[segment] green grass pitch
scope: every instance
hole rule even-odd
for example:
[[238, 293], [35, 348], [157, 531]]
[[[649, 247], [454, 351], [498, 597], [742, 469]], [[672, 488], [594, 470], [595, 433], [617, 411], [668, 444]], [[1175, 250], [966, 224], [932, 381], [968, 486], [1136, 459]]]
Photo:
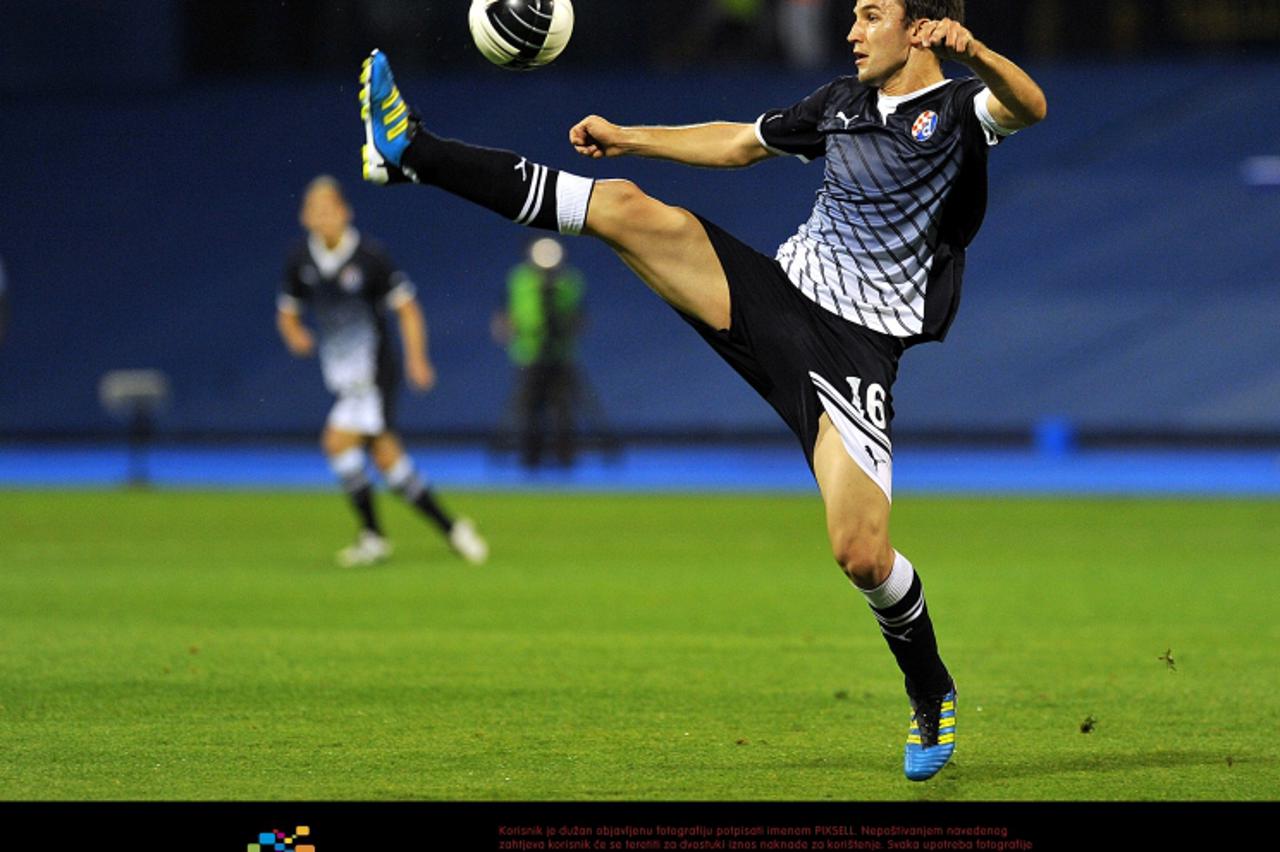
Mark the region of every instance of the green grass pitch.
[[0, 800], [1243, 800], [1280, 798], [1280, 563], [1280, 502], [899, 498], [894, 539], [922, 573], [946, 658], [959, 684], [958, 748], [953, 765], [925, 785], [904, 781], [900, 763], [908, 713], [899, 676], [865, 605], [830, 561], [817, 496], [445, 495], [452, 507], [476, 518], [494, 546], [491, 564], [475, 569], [452, 556], [437, 536], [390, 498], [381, 502], [398, 554], [378, 569], [342, 570], [331, 561], [354, 527], [336, 493], [7, 492], [0, 502]]

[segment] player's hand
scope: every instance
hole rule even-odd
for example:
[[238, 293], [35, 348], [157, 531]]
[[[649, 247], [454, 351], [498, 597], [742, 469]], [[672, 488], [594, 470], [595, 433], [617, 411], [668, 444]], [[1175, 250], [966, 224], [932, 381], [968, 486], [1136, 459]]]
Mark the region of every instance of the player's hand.
[[925, 49], [931, 49], [941, 59], [961, 62], [974, 57], [984, 46], [963, 24], [948, 18], [938, 20], [927, 20], [920, 23], [912, 37], [912, 46]]
[[425, 392], [430, 390], [436, 385], [436, 374], [433, 365], [425, 359], [409, 359], [406, 363], [406, 372], [410, 385], [416, 390]]
[[624, 129], [597, 115], [592, 115], [583, 119], [569, 130], [569, 141], [578, 153], [596, 159], [617, 156], [625, 153], [622, 147]]

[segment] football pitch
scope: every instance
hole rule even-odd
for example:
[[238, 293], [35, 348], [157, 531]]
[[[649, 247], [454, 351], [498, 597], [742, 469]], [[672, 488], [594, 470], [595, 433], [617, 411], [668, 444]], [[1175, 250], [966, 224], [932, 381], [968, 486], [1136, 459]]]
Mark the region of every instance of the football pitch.
[[895, 507], [894, 543], [917, 564], [959, 693], [958, 745], [954, 763], [928, 784], [906, 782], [900, 768], [908, 712], [899, 675], [867, 608], [829, 558], [817, 496], [445, 494], [449, 507], [477, 519], [495, 554], [484, 568], [468, 567], [408, 511], [388, 498], [381, 505], [398, 553], [382, 567], [344, 571], [331, 558], [354, 529], [339, 496], [326, 493], [0, 492], [0, 800], [788, 800], [1273, 800], [1280, 797], [1280, 626], [1280, 501], [900, 498]]

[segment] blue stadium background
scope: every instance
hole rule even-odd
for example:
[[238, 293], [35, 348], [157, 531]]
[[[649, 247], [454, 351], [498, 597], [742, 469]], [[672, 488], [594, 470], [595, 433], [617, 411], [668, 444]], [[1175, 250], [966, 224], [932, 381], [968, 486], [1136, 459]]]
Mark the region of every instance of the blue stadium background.
[[[521, 254], [529, 233], [433, 190], [367, 188], [360, 184], [353, 58], [369, 45], [352, 43], [323, 57], [272, 67], [269, 49], [253, 54], [242, 69], [217, 66], [192, 47], [193, 4], [153, 0], [116, 4], [58, 0], [38, 5], [3, 1], [0, 34], [0, 254], [9, 273], [10, 322], [0, 349], [0, 442], [117, 436], [122, 427], [99, 406], [96, 383], [107, 369], [153, 366], [169, 374], [174, 395], [157, 426], [169, 438], [313, 437], [329, 404], [316, 364], [290, 359], [273, 330], [274, 299], [285, 249], [300, 234], [295, 217], [302, 185], [327, 171], [345, 181], [362, 230], [383, 240], [420, 288], [441, 380], [433, 394], [403, 400], [403, 429], [424, 436], [485, 436], [499, 424], [514, 380], [503, 352], [489, 339], [489, 316], [501, 304], [504, 275]], [[1027, 40], [1020, 59], [1045, 87], [1051, 108], [1047, 123], [1008, 141], [991, 158], [992, 193], [986, 224], [971, 250], [964, 302], [948, 342], [911, 350], [895, 393], [899, 436], [1019, 439], [1047, 422], [1067, 422], [1088, 438], [1139, 437], [1227, 446], [1276, 442], [1280, 426], [1280, 191], [1250, 185], [1243, 172], [1249, 158], [1280, 156], [1280, 65], [1273, 45], [1146, 46], [1070, 59]], [[764, 108], [793, 102], [843, 68], [787, 69], [779, 63], [608, 63], [601, 55], [621, 45], [615, 3], [579, 2], [576, 41], [555, 67], [524, 76], [491, 69], [468, 50], [460, 0], [448, 12], [449, 62], [407, 54], [401, 86], [438, 132], [505, 148], [589, 175], [630, 177], [658, 196], [697, 210], [768, 253], [806, 217], [822, 167], [777, 159], [744, 172], [697, 171], [652, 161], [580, 161], [564, 142], [566, 127], [589, 111], [629, 123], [685, 123], [715, 118], [751, 120]], [[569, 243], [570, 260], [586, 273], [590, 322], [583, 341], [583, 366], [614, 428], [630, 436], [788, 437], [770, 410], [606, 250], [584, 240]]]

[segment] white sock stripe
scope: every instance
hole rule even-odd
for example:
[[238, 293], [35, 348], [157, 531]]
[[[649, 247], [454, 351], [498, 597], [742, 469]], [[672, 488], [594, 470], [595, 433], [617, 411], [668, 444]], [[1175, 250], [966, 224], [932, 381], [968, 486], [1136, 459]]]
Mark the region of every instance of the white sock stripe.
[[895, 560], [889, 576], [880, 586], [870, 590], [862, 590], [871, 608], [883, 610], [901, 601], [909, 593], [915, 574], [913, 567], [909, 561], [901, 554], [895, 551]]
[[559, 233], [567, 235], [580, 235], [584, 226], [588, 207], [595, 181], [590, 179], [561, 171], [558, 177], [556, 189], [557, 218]]
[[533, 164], [533, 171], [528, 194], [525, 204], [515, 222], [521, 225], [525, 225], [532, 221], [540, 209], [547, 171], [546, 167], [538, 164]]
[[530, 175], [528, 191], [525, 202], [520, 212], [514, 220], [518, 224], [523, 224], [526, 216], [532, 203], [532, 200], [536, 193], [538, 170], [539, 166], [531, 163], [532, 167]]
[[922, 594], [920, 598], [907, 613], [897, 618], [890, 619], [873, 610], [873, 613], [878, 621], [883, 625], [889, 627], [901, 627], [915, 620], [921, 613], [925, 605], [924, 597]]
[[537, 192], [537, 196], [534, 207], [529, 216], [529, 222], [533, 221], [541, 211], [543, 204], [547, 179], [549, 171], [546, 167], [542, 167], [538, 183]]
[[362, 473], [366, 465], [366, 456], [363, 450], [358, 448], [352, 448], [330, 458], [329, 461], [331, 470], [340, 478], [344, 478]]

